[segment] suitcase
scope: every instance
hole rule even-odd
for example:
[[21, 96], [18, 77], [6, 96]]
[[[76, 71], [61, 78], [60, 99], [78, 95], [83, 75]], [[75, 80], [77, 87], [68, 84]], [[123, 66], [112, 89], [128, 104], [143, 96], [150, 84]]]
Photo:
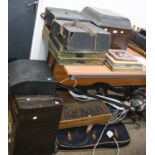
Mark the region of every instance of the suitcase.
[[140, 48], [144, 51], [146, 52], [146, 30], [144, 29], [140, 29], [140, 31], [138, 32], [134, 32], [131, 38], [130, 37], [130, 42], [134, 44]]
[[55, 19], [70, 20], [86, 21], [90, 21], [78, 12], [79, 11], [64, 9], [58, 8], [54, 8], [48, 7], [45, 10], [45, 23], [50, 29], [50, 27]]
[[51, 30], [50, 37], [54, 36], [57, 37], [60, 42], [63, 46], [65, 48], [68, 50], [88, 50], [101, 51], [105, 51], [109, 49], [110, 47], [111, 40], [110, 35], [110, 33], [105, 31], [102, 29], [89, 22], [74, 21], [62, 20], [55, 20], [52, 25], [51, 28]]
[[33, 154], [40, 155], [51, 155], [53, 151], [54, 153], [56, 135], [61, 115], [62, 111], [62, 101], [60, 98], [51, 96], [39, 95], [40, 96], [34, 95], [36, 96], [19, 96], [12, 100], [13, 103], [9, 104], [9, 122], [11, 122], [10, 128], [11, 134], [10, 132], [11, 138], [11, 151], [12, 155], [29, 155]]
[[56, 83], [56, 81], [52, 75], [50, 70], [46, 61], [34, 60], [30, 60], [27, 59], [23, 60], [19, 60], [11, 62], [8, 67], [9, 79], [9, 94], [10, 96], [19, 95], [55, 95]]
[[97, 8], [85, 7], [81, 12], [82, 16], [83, 15], [92, 21], [93, 23], [107, 31], [111, 33], [111, 49], [126, 49], [128, 45], [129, 40], [132, 34], [132, 29], [130, 21], [128, 18], [123, 17], [116, 13], [109, 10], [106, 10]]

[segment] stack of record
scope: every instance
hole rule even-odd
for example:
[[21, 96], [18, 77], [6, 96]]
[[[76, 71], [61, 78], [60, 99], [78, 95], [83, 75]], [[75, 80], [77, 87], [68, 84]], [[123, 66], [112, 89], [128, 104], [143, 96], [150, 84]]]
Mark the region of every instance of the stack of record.
[[134, 56], [130, 55], [127, 51], [123, 50], [112, 50], [112, 49], [108, 51], [105, 56], [106, 65], [113, 71], [141, 71], [143, 70], [143, 66]]
[[50, 37], [49, 40], [48, 46], [49, 50], [58, 63], [58, 64], [63, 65], [103, 65], [104, 63], [105, 57], [105, 53], [98, 51], [100, 52], [96, 52], [89, 50], [66, 50], [59, 42], [60, 48], [56, 47], [56, 42], [54, 45], [54, 41], [52, 41], [57, 39], [53, 37], [52, 40]]

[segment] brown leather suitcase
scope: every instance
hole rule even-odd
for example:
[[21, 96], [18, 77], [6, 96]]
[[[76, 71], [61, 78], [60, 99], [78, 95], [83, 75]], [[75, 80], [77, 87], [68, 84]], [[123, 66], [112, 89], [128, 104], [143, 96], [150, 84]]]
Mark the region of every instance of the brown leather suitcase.
[[129, 19], [118, 14], [109, 10], [106, 10], [97, 8], [85, 7], [81, 12], [82, 16], [83, 15], [92, 21], [93, 23], [107, 31], [111, 33], [111, 49], [126, 49], [128, 45], [129, 40], [132, 34], [132, 29], [131, 24]]
[[51, 96], [45, 96], [41, 95], [37, 96], [24, 96], [16, 97], [9, 106], [10, 106], [9, 113], [10, 130], [8, 130], [12, 132], [10, 133], [11, 141], [11, 151], [12, 155], [29, 155], [33, 154], [40, 155], [51, 155], [53, 151], [54, 153], [56, 135], [61, 115], [62, 111], [62, 101], [60, 98]]

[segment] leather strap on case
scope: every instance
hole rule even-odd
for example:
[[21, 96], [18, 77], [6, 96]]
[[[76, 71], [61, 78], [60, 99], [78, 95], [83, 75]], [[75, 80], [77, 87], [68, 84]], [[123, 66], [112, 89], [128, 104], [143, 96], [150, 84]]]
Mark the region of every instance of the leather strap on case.
[[60, 32], [59, 33], [63, 38], [64, 34], [64, 26], [71, 27], [77, 27], [83, 29], [89, 33], [90, 35], [94, 37], [94, 51], [96, 48], [96, 32], [95, 32], [91, 29], [85, 25], [80, 22], [79, 22], [75, 20], [74, 21], [70, 21], [65, 23], [60, 27]]

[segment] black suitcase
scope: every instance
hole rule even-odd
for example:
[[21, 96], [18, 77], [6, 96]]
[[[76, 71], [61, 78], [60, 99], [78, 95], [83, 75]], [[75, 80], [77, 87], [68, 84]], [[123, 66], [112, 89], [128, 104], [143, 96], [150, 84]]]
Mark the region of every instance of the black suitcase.
[[68, 50], [87, 50], [104, 51], [108, 50], [110, 47], [111, 40], [110, 35], [110, 33], [105, 31], [102, 29], [89, 22], [74, 21], [62, 20], [55, 20], [52, 25], [51, 28], [51, 32], [50, 36], [52, 37], [53, 36], [57, 37], [61, 44]]
[[85, 7], [81, 12], [82, 16], [83, 15], [93, 22], [93, 23], [107, 31], [111, 33], [111, 37], [112, 41], [111, 42], [111, 47], [109, 48], [116, 49], [126, 49], [128, 45], [129, 40], [132, 34], [132, 29], [131, 24], [129, 19], [118, 14], [109, 10], [100, 9], [88, 7]]
[[146, 30], [144, 29], [140, 29], [140, 31], [138, 32], [134, 32], [131, 38], [130, 37], [130, 42], [135, 44], [135, 45], [139, 47], [146, 52]]
[[39, 96], [35, 95], [36, 96], [21, 96], [17, 97], [13, 100], [11, 101], [14, 103], [9, 104], [9, 121], [11, 125], [9, 126], [11, 133], [10, 132], [11, 142], [11, 147], [10, 151], [12, 155], [29, 155], [33, 154], [44, 155], [51, 155], [53, 151], [54, 153], [56, 135], [61, 115], [62, 111], [62, 101], [60, 98], [51, 96], [42, 96], [44, 95]]
[[48, 7], [45, 10], [45, 23], [50, 29], [50, 27], [55, 19], [70, 20], [86, 21], [90, 21], [78, 12], [79, 11], [64, 9], [58, 8], [54, 8]]
[[51, 71], [48, 67], [48, 65], [46, 61], [34, 60], [30, 60], [27, 59], [23, 60], [19, 60], [11, 62], [8, 67], [9, 79], [9, 94], [10, 96], [19, 95], [55, 95], [56, 81], [53, 76], [52, 77]]

